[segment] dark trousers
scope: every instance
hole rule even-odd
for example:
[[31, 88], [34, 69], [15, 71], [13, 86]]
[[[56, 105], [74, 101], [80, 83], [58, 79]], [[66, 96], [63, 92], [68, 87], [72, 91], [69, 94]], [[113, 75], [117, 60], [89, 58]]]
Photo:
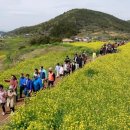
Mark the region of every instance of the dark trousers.
[[24, 91], [24, 95], [27, 97], [30, 97], [29, 89], [28, 91], [25, 87]]
[[54, 81], [48, 81], [48, 87], [50, 87], [54, 86]]
[[2, 110], [5, 114], [5, 103], [1, 103]]
[[79, 66], [79, 68], [82, 68], [82, 63], [80, 63]]
[[23, 85], [21, 86], [20, 87], [20, 98], [22, 98], [22, 94], [24, 90], [24, 85]]
[[18, 102], [18, 94], [17, 89], [15, 89], [16, 95], [16, 102]]
[[14, 112], [14, 107], [10, 107], [10, 111]]
[[68, 74], [68, 71], [64, 71], [64, 76]]

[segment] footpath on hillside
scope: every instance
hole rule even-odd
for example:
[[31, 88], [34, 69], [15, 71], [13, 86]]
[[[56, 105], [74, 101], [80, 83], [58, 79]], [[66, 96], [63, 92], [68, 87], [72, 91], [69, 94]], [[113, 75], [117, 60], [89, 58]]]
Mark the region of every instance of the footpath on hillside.
[[[10, 109], [6, 107], [6, 115], [2, 116], [4, 115], [0, 114], [0, 126], [1, 126], [8, 122], [10, 120], [9, 116], [10, 118]], [[17, 112], [19, 108], [22, 104], [23, 106], [25, 102], [24, 103], [24, 98], [18, 99], [18, 102], [16, 104], [16, 110]], [[56, 84], [62, 80], [61, 78], [56, 78], [55, 83], [55, 87], [56, 85]], [[88, 58], [86, 62], [86, 64], [90, 62], [91, 60], [91, 58]], [[2, 113], [2, 111], [0, 108], [0, 113]], [[47, 83], [45, 83], [45, 86], [47, 86]], [[43, 89], [42, 91], [44, 91]]]
[[[4, 125], [5, 124], [9, 121], [10, 121], [10, 117], [9, 119], [10, 115], [10, 111], [7, 107], [6, 109], [6, 115], [4, 116], [0, 114], [0, 126]], [[16, 104], [16, 110], [17, 112], [19, 108], [22, 104], [23, 106], [25, 102], [24, 103], [24, 98], [18, 99], [18, 102]], [[55, 83], [55, 87], [56, 85], [56, 84], [62, 80], [61, 78], [56, 78]], [[85, 65], [92, 61], [92, 58], [88, 58]], [[2, 113], [2, 111], [0, 108], [0, 113]], [[100, 54], [98, 57], [97, 55], [97, 58], [101, 56]], [[47, 83], [44, 85], [47, 86]], [[44, 91], [43, 89], [42, 91]], [[83, 65], [83, 67], [84, 67], [84, 66]]]

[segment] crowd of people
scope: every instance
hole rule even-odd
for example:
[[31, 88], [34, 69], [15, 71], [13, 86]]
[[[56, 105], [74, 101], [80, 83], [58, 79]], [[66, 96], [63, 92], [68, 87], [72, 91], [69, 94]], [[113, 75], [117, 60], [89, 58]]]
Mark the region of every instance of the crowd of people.
[[117, 51], [117, 47], [124, 45], [126, 42], [124, 41], [118, 41], [120, 42], [116, 42], [113, 44], [110, 43], [106, 44], [103, 45], [100, 50], [100, 55], [103, 55], [111, 53], [116, 53]]
[[49, 89], [54, 86], [54, 85], [56, 78], [62, 78], [62, 77], [70, 74], [71, 73], [72, 73], [79, 68], [82, 68], [83, 66], [86, 62], [88, 58], [87, 54], [84, 51], [81, 55], [75, 54], [73, 59], [70, 59], [69, 56], [66, 56], [66, 57], [63, 64], [61, 64], [57, 63], [57, 64], [55, 67], [55, 71], [50, 67], [48, 71], [42, 66], [38, 70], [37, 68], [35, 69], [33, 74], [33, 78], [30, 78], [30, 75], [21, 73], [19, 80], [17, 79], [15, 75], [11, 75], [11, 79], [5, 79], [4, 81], [9, 83], [9, 87], [7, 91], [4, 88], [2, 84], [0, 84], [0, 102], [2, 109], [2, 115], [5, 115], [6, 113], [5, 105], [10, 108], [10, 112], [13, 113], [15, 110], [15, 104], [18, 100], [18, 89], [19, 91], [19, 98], [28, 97], [30, 97], [33, 92], [37, 92], [43, 89], [49, 88]]
[[[19, 91], [19, 98], [23, 98], [23, 94], [25, 98], [26, 97], [30, 97], [33, 92], [35, 92], [35, 93], [43, 89], [49, 88], [49, 89], [54, 86], [54, 85], [56, 78], [62, 78], [62, 77], [70, 74], [71, 73], [72, 73], [79, 68], [82, 68], [88, 59], [88, 57], [86, 53], [84, 51], [81, 55], [75, 54], [73, 59], [70, 59], [69, 56], [66, 56], [66, 57], [63, 64], [61, 64], [57, 63], [57, 64], [54, 71], [53, 70], [51, 67], [48, 69], [48, 73], [47, 70], [42, 66], [41, 65], [40, 69], [35, 69], [33, 74], [33, 78], [30, 78], [30, 75], [21, 73], [19, 80], [17, 79], [15, 75], [11, 75], [11, 79], [5, 79], [4, 81], [9, 83], [9, 87], [7, 91], [4, 88], [2, 84], [0, 84], [0, 104], [2, 108], [2, 115], [5, 115], [6, 113], [5, 105], [10, 108], [10, 112], [14, 112], [15, 110], [15, 105], [18, 100], [18, 89]], [[103, 45], [100, 50], [100, 55], [104, 55], [109, 53], [113, 53], [117, 52], [117, 47], [125, 44], [124, 40], [123, 42], [117, 42], [113, 44], [108, 43]], [[93, 52], [92, 56], [92, 60], [95, 60], [96, 56], [97, 58], [96, 52]]]

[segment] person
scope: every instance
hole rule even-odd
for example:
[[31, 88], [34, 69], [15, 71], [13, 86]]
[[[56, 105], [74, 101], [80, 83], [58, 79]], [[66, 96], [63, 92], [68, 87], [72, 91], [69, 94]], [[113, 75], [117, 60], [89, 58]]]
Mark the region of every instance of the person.
[[81, 55], [79, 55], [79, 68], [82, 68], [82, 63], [83, 59]]
[[72, 68], [71, 67], [71, 63], [69, 61], [67, 64], [67, 74], [70, 74]]
[[47, 81], [47, 72], [43, 67], [42, 65], [39, 71], [40, 75], [40, 78], [44, 81], [42, 82]]
[[78, 54], [76, 53], [74, 57], [74, 62], [77, 62]]
[[112, 44], [108, 43], [110, 44], [107, 44], [107, 53], [112, 53]]
[[9, 82], [10, 87], [14, 88], [13, 89], [16, 93], [16, 101], [18, 101], [18, 97], [17, 92], [18, 83], [17, 79], [15, 75], [11, 75], [11, 79], [9, 80], [5, 80], [5, 82]]
[[69, 56], [66, 56], [65, 61], [66, 63], [70, 62], [70, 60]]
[[63, 65], [61, 65], [59, 71], [60, 77], [64, 76], [64, 70]]
[[96, 58], [97, 57], [95, 52], [93, 52], [92, 57], [93, 62]]
[[20, 98], [22, 98], [22, 94], [24, 90], [26, 83], [26, 78], [25, 78], [23, 73], [21, 73], [21, 76], [19, 81], [20, 91]]
[[87, 60], [87, 53], [86, 55], [85, 50], [82, 54], [83, 61], [82, 65], [85, 65]]
[[42, 89], [43, 88], [42, 79], [36, 74], [34, 75], [33, 86], [33, 91], [36, 92]]
[[48, 86], [49, 88], [53, 86], [54, 86], [55, 78], [55, 74], [52, 70], [52, 68], [49, 68], [48, 79]]
[[45, 88], [45, 84], [44, 83], [47, 79], [47, 73], [45, 69], [44, 70], [42, 65], [39, 71], [40, 77], [42, 81], [43, 87], [44, 88]]
[[105, 55], [107, 54], [107, 44], [104, 44], [102, 48], [102, 54]]
[[80, 63], [79, 59], [80, 61], [78, 54], [76, 53], [74, 57], [74, 61], [77, 63], [75, 64], [76, 70], [79, 68], [79, 61]]
[[63, 69], [64, 67], [64, 75], [67, 75], [68, 71], [67, 73], [67, 62], [65, 62], [64, 65]]
[[56, 72], [56, 76], [57, 78], [61, 75], [59, 75], [60, 68], [60, 64], [58, 62], [55, 68]]
[[10, 86], [8, 91], [7, 92], [7, 107], [11, 108], [10, 109], [10, 111], [11, 113], [15, 111], [15, 107], [16, 95], [16, 91], [14, 90], [12, 86]]
[[76, 64], [75, 66], [76, 62], [73, 61], [71, 67], [72, 65], [72, 72], [74, 72], [76, 68]]
[[31, 79], [30, 80], [30, 75], [28, 74], [26, 74], [26, 82], [24, 90], [24, 93], [26, 97], [30, 97], [32, 91], [32, 87], [33, 83]]
[[3, 88], [3, 85], [0, 84], [0, 104], [2, 108], [2, 114], [4, 117], [6, 110], [5, 110], [6, 96], [6, 92]]
[[101, 47], [100, 51], [100, 55], [103, 55], [103, 47]]
[[39, 72], [37, 68], [35, 68], [34, 73], [33, 75], [37, 75], [39, 78], [40, 76]]

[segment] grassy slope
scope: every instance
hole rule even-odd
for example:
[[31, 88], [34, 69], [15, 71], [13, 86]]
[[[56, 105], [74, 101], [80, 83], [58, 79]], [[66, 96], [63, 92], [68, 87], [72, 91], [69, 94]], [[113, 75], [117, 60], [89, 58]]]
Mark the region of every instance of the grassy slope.
[[[90, 54], [92, 53], [93, 47], [92, 49], [93, 43], [89, 43], [88, 45], [87, 43], [88, 49], [87, 49], [83, 47], [77, 47], [73, 46], [75, 47], [68, 45], [58, 46], [54, 46], [54, 48], [57, 47], [59, 48], [59, 50], [57, 49], [58, 50], [53, 49], [48, 52], [45, 54], [37, 58], [34, 58], [26, 60], [22, 62], [21, 62], [15, 66], [10, 69], [7, 70], [2, 73], [0, 77], [0, 83], [5, 84], [3, 85], [8, 86], [8, 84], [6, 84], [3, 80], [7, 78], [11, 78], [10, 77], [11, 74], [15, 74], [18, 78], [19, 77], [21, 73], [29, 73], [32, 77], [33, 72], [35, 68], [39, 68], [41, 65], [45, 65], [43, 66], [48, 69], [50, 66], [54, 67], [58, 62], [63, 63], [64, 59], [67, 56], [65, 55], [69, 55], [71, 56], [75, 54], [77, 52], [81, 52], [79, 51], [85, 50]], [[100, 43], [99, 41], [100, 46], [102, 45], [101, 41]]]
[[70, 76], [64, 78], [62, 82], [58, 84], [56, 88], [49, 91], [47, 89], [44, 93], [40, 91], [35, 98], [32, 98], [29, 104], [26, 104], [26, 108], [21, 108], [19, 112], [13, 117], [11, 123], [5, 128], [12, 130], [15, 128], [16, 130], [21, 129], [34, 130], [39, 129], [37, 130], [49, 129], [54, 130], [52, 129], [76, 130], [97, 129], [101, 130], [108, 129], [130, 129], [130, 117], [129, 102], [130, 90], [129, 86], [130, 82], [129, 78], [130, 76], [130, 56], [129, 52], [130, 46], [130, 42], [129, 44], [120, 48], [121, 51], [117, 54], [108, 55], [104, 57], [99, 58], [94, 62], [90, 63]]
[[[0, 57], [2, 53], [3, 54], [2, 58], [2, 60], [4, 56], [4, 60], [1, 64], [2, 68], [1, 67], [0, 71], [4, 71], [2, 70], [9, 68], [9, 66], [12, 66], [14, 61], [16, 62], [15, 58], [16, 60], [18, 56], [18, 52], [19, 54], [19, 55], [23, 53], [22, 50], [19, 49], [20, 47], [25, 45], [27, 40], [28, 39], [26, 39], [22, 37], [10, 37], [12, 38], [8, 37], [10, 38], [5, 38], [0, 44], [1, 45], [3, 46], [0, 48]], [[28, 46], [27, 44], [26, 46]]]

